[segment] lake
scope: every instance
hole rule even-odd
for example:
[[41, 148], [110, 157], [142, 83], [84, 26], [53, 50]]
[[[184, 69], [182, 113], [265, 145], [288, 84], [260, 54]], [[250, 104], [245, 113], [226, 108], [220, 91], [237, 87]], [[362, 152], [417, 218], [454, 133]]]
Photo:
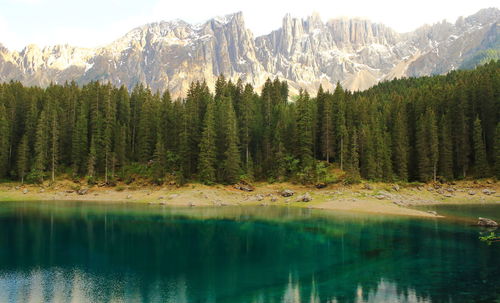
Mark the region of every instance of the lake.
[[264, 302], [500, 302], [500, 243], [489, 245], [478, 240], [478, 236], [486, 230], [471, 226], [471, 219], [481, 215], [500, 220], [500, 205], [481, 207], [455, 206], [437, 210], [451, 215], [450, 219], [397, 217], [279, 207], [174, 208], [148, 205], [64, 202], [0, 202], [0, 302]]

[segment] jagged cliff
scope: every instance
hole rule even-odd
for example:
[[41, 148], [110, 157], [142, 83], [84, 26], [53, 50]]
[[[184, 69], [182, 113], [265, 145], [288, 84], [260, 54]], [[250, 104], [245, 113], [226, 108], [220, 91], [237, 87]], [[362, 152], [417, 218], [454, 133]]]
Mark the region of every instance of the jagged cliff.
[[417, 76], [444, 73], [455, 68], [478, 51], [493, 46], [498, 47], [500, 11], [495, 8], [482, 10], [467, 18], [459, 18], [455, 24], [445, 22], [424, 26], [410, 33], [398, 33], [383, 25], [360, 19], [335, 19], [323, 22], [317, 14], [302, 20], [286, 15], [280, 28], [266, 35], [255, 38], [245, 26], [242, 12], [210, 20], [202, 24], [192, 25], [180, 20], [148, 24], [134, 29], [121, 38], [104, 47], [93, 49], [87, 49], [61, 45], [41, 49], [34, 45], [29, 45], [20, 52], [10, 51], [0, 44], [0, 81], [18, 80], [28, 85], [47, 85], [52, 82], [58, 83], [73, 80], [80, 84], [95, 80], [108, 81], [116, 85], [124, 85], [130, 88], [141, 82], [156, 90], [168, 89], [176, 96], [184, 94], [192, 81], [204, 79], [212, 87], [216, 77], [221, 73], [232, 79], [241, 78], [259, 88], [269, 76], [288, 80], [293, 92], [301, 88], [316, 90], [320, 83], [326, 88], [333, 88], [338, 81], [351, 90], [363, 90], [382, 80], [408, 76]]

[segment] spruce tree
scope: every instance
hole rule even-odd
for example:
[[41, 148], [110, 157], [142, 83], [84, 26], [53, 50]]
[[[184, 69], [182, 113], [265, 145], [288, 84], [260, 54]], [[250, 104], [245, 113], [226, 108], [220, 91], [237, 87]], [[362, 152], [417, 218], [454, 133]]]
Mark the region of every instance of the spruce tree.
[[241, 114], [240, 123], [240, 141], [242, 145], [243, 158], [243, 167], [247, 175], [249, 175], [251, 158], [250, 151], [250, 145], [252, 137], [253, 111], [253, 101], [254, 95], [253, 88], [249, 83], [245, 87], [241, 100], [240, 109]]
[[409, 148], [407, 122], [406, 118], [406, 114], [404, 110], [404, 106], [400, 105], [395, 107], [394, 111], [394, 115], [392, 127], [392, 158], [394, 171], [397, 178], [403, 181], [408, 181], [408, 168], [409, 154], [408, 156]]
[[216, 180], [216, 174], [215, 163], [217, 154], [216, 153], [216, 142], [215, 119], [215, 105], [213, 101], [208, 101], [207, 109], [204, 121], [204, 126], [201, 139], [200, 146], [200, 153], [199, 158], [198, 169], [199, 179], [206, 184], [213, 184]]
[[75, 126], [73, 129], [72, 142], [72, 160], [73, 174], [78, 175], [84, 172], [86, 167], [85, 165], [88, 152], [87, 140], [88, 124], [88, 120], [86, 108], [82, 104], [80, 107]]
[[34, 163], [32, 168], [33, 182], [39, 182], [43, 181], [44, 177], [44, 173], [47, 165], [48, 149], [49, 149], [48, 144], [49, 137], [48, 130], [49, 127], [47, 119], [47, 114], [46, 110], [42, 110], [38, 121], [36, 133], [36, 137], [34, 147], [34, 152], [35, 156]]
[[455, 99], [456, 104], [450, 109], [454, 111], [452, 116], [453, 122], [452, 130], [454, 155], [456, 171], [457, 175], [464, 178], [466, 177], [469, 166], [469, 160], [471, 152], [470, 132], [468, 112], [469, 108], [468, 107], [467, 97], [464, 88], [460, 86], [457, 90], [457, 96]]
[[115, 108], [112, 104], [112, 100], [110, 94], [110, 87], [106, 87], [105, 93], [105, 97], [103, 98], [104, 116], [102, 138], [102, 142], [104, 157], [104, 171], [105, 183], [108, 184], [108, 176], [110, 171], [114, 171], [115, 157], [113, 150], [112, 151], [113, 146], [114, 124], [116, 119], [115, 114]]
[[49, 155], [50, 159], [51, 179], [53, 183], [55, 180], [55, 173], [58, 165], [60, 148], [59, 143], [59, 139], [60, 133], [58, 125], [58, 118], [56, 109], [52, 108], [51, 112], [50, 131], [50, 136]]
[[96, 151], [96, 145], [94, 137], [93, 138], [92, 136], [89, 150], [89, 154], [87, 158], [87, 176], [92, 183], [94, 179], [95, 178], [95, 174], [96, 158], [97, 158]]
[[9, 152], [9, 130], [7, 116], [6, 111], [4, 105], [0, 104], [0, 177], [6, 176], [7, 172], [7, 163], [9, 155], [8, 150]]
[[24, 182], [27, 171], [29, 171], [29, 149], [28, 138], [27, 134], [24, 134], [19, 145], [17, 153], [17, 170], [18, 176], [21, 180], [21, 183], [24, 184]]
[[322, 121], [321, 119], [322, 124], [321, 128], [322, 134], [321, 140], [322, 146], [322, 152], [327, 162], [330, 162], [330, 159], [333, 155], [334, 145], [333, 122], [333, 117], [332, 110], [333, 112], [332, 96], [328, 95], [325, 95], [323, 103], [323, 108], [320, 112], [322, 116]]
[[337, 149], [338, 161], [340, 164], [340, 170], [344, 169], [344, 165], [347, 153], [349, 148], [347, 145], [347, 139], [348, 133], [346, 121], [346, 98], [345, 93], [340, 83], [337, 83], [333, 96], [333, 104], [334, 108], [333, 112], [336, 123], [335, 124], [335, 138]]
[[224, 181], [228, 183], [234, 183], [238, 181], [241, 172], [240, 163], [240, 154], [238, 146], [239, 145], [238, 136], [238, 131], [237, 126], [236, 115], [230, 98], [224, 98], [224, 102], [223, 106], [226, 113], [224, 130], [225, 132], [225, 141], [224, 148], [225, 146], [223, 171]]
[[356, 129], [353, 129], [349, 142], [348, 151], [346, 159], [347, 176], [349, 177], [352, 182], [356, 182], [360, 179], [360, 174], [359, 165], [360, 167], [359, 154], [358, 133]]
[[434, 111], [429, 110], [426, 115], [428, 120], [427, 125], [427, 130], [428, 134], [427, 135], [429, 147], [429, 154], [428, 154], [432, 167], [432, 177], [435, 182], [437, 178], [437, 167], [439, 156], [439, 146], [437, 126], [437, 122], [436, 117]]
[[498, 180], [500, 180], [500, 122], [498, 123], [497, 124], [495, 134], [495, 138], [494, 143], [495, 141], [494, 154], [494, 163], [495, 175]]
[[485, 177], [489, 175], [487, 162], [486, 155], [486, 151], [483, 136], [483, 132], [482, 128], [481, 121], [477, 116], [474, 122], [473, 143], [474, 141], [474, 165], [475, 173], [477, 177]]
[[304, 168], [312, 165], [313, 155], [313, 120], [312, 116], [311, 103], [308, 93], [301, 91], [298, 100], [296, 101], [297, 105], [297, 147], [298, 157], [301, 162], [301, 166]]
[[162, 184], [166, 171], [166, 153], [164, 145], [161, 139], [157, 139], [156, 145], [155, 146], [155, 150], [153, 158], [153, 163], [152, 167], [153, 171], [153, 181], [157, 184]]
[[432, 177], [432, 163], [430, 157], [430, 153], [431, 153], [427, 134], [428, 132], [427, 118], [423, 113], [418, 119], [416, 125], [416, 148], [417, 156], [418, 170], [419, 180], [425, 182], [429, 181]]
[[451, 134], [450, 123], [448, 117], [443, 115], [440, 120], [439, 135], [439, 175], [449, 180], [453, 178], [453, 156], [452, 154], [453, 150]]

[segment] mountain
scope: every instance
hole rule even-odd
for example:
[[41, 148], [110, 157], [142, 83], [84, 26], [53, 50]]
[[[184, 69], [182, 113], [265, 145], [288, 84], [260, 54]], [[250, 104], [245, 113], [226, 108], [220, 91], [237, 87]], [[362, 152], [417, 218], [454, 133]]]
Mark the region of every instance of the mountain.
[[192, 25], [180, 20], [148, 24], [134, 29], [119, 39], [106, 46], [92, 49], [61, 45], [40, 48], [35, 45], [28, 45], [20, 52], [10, 51], [0, 44], [0, 81], [18, 80], [25, 84], [46, 86], [52, 82], [61, 83], [73, 80], [80, 84], [95, 80], [106, 81], [131, 88], [139, 83], [145, 83], [155, 90], [169, 89], [175, 97], [185, 94], [191, 82], [205, 79], [211, 88], [220, 73], [231, 79], [239, 78], [259, 88], [268, 77], [286, 79], [289, 83], [292, 93], [302, 88], [314, 91], [320, 84], [330, 90], [338, 82], [350, 90], [364, 90], [383, 80], [402, 77], [441, 74], [457, 68], [489, 50], [499, 51], [500, 9], [490, 7], [466, 18], [461, 17], [453, 24], [445, 21], [431, 25], [425, 25], [410, 33], [399, 33], [384, 25], [357, 18], [352, 19], [342, 18], [323, 22], [317, 14], [304, 19], [298, 19], [286, 14], [280, 28], [266, 35], [256, 37], [247, 29], [241, 12], [209, 20], [202, 24]]

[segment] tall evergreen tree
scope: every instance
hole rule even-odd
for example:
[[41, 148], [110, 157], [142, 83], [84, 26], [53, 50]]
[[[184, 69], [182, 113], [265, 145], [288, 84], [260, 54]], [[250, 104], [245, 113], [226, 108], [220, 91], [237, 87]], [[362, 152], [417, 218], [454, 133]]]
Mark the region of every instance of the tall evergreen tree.
[[86, 158], [88, 153], [87, 146], [87, 141], [88, 121], [87, 112], [85, 107], [82, 102], [82, 104], [80, 107], [75, 126], [73, 129], [72, 142], [72, 164], [73, 170], [76, 175], [84, 173], [85, 169]]
[[443, 115], [440, 120], [439, 135], [439, 175], [444, 177], [449, 180], [453, 178], [453, 157], [452, 153], [453, 151], [450, 124], [448, 117]]
[[200, 146], [200, 152], [198, 168], [199, 176], [200, 181], [209, 184], [216, 182], [216, 162], [216, 142], [215, 119], [215, 105], [213, 101], [208, 101], [207, 109], [204, 121], [204, 126], [201, 139]]
[[224, 160], [223, 171], [224, 181], [230, 183], [234, 183], [238, 181], [241, 172], [240, 163], [240, 153], [238, 147], [239, 143], [236, 115], [230, 98], [224, 98], [223, 107], [226, 113], [224, 131], [225, 129], [225, 142], [224, 146], [225, 150], [224, 155]]
[[418, 165], [419, 177], [421, 181], [436, 180], [437, 174], [437, 165], [439, 157], [438, 140], [438, 136], [435, 115], [433, 109], [428, 109], [425, 113], [421, 115], [417, 122], [417, 129], [416, 133], [417, 143]]
[[486, 155], [486, 151], [483, 136], [483, 132], [482, 128], [481, 121], [477, 116], [474, 122], [473, 143], [474, 141], [474, 164], [475, 172], [477, 177], [485, 177], [489, 175], [487, 162]]
[[311, 106], [311, 102], [308, 93], [301, 91], [298, 98], [296, 102], [297, 106], [297, 155], [301, 162], [302, 167], [306, 167], [312, 165], [313, 155], [313, 122]]
[[49, 138], [48, 129], [49, 128], [46, 110], [44, 108], [41, 113], [38, 121], [36, 133], [36, 137], [34, 147], [34, 152], [35, 156], [34, 163], [32, 169], [32, 174], [35, 180], [33, 181], [39, 182], [43, 181], [44, 175], [45, 170], [47, 165], [48, 149], [48, 142]]
[[495, 174], [496, 178], [500, 180], [500, 122], [498, 122], [496, 128], [495, 134], [495, 138], [494, 143], [495, 141], [495, 145], [494, 154], [495, 152], [494, 162]]
[[50, 158], [51, 179], [53, 183], [55, 180], [55, 172], [57, 168], [59, 160], [59, 153], [60, 149], [59, 144], [59, 139], [60, 133], [58, 125], [58, 118], [56, 109], [52, 107], [51, 111], [50, 132], [49, 158]]
[[253, 112], [253, 100], [254, 96], [253, 87], [249, 84], [247, 84], [243, 92], [240, 105], [240, 141], [242, 145], [243, 158], [243, 167], [247, 175], [251, 169], [251, 162], [250, 147], [252, 136]]
[[334, 113], [333, 112], [336, 123], [335, 124], [335, 135], [337, 149], [338, 161], [340, 164], [340, 169], [344, 169], [344, 163], [348, 152], [347, 139], [348, 133], [346, 121], [346, 102], [345, 93], [340, 83], [337, 83], [333, 96]]
[[28, 157], [29, 153], [29, 149], [28, 138], [27, 134], [24, 134], [19, 145], [17, 153], [17, 170], [18, 176], [21, 180], [21, 183], [24, 184], [24, 181], [26, 174], [29, 170], [29, 159]]
[[166, 173], [165, 168], [166, 170], [166, 153], [164, 145], [161, 139], [157, 139], [153, 160], [153, 178], [155, 183], [160, 184], [162, 183]]
[[7, 173], [7, 163], [9, 155], [8, 151], [10, 143], [9, 142], [9, 130], [7, 116], [6, 111], [4, 106], [0, 102], [0, 177], [4, 177]]
[[403, 181], [407, 181], [408, 177], [409, 145], [408, 139], [409, 135], [408, 132], [405, 108], [399, 101], [393, 100], [396, 103], [393, 116], [392, 129], [392, 158], [394, 171], [397, 178]]
[[[335, 145], [334, 144], [334, 138], [333, 127], [334, 129], [333, 120], [333, 111], [332, 96], [325, 94], [323, 98], [323, 107], [320, 113], [322, 113], [322, 123], [321, 130], [322, 135], [321, 139], [323, 156], [324, 156], [326, 161], [329, 162], [334, 150]], [[320, 98], [318, 92], [318, 100]]]

